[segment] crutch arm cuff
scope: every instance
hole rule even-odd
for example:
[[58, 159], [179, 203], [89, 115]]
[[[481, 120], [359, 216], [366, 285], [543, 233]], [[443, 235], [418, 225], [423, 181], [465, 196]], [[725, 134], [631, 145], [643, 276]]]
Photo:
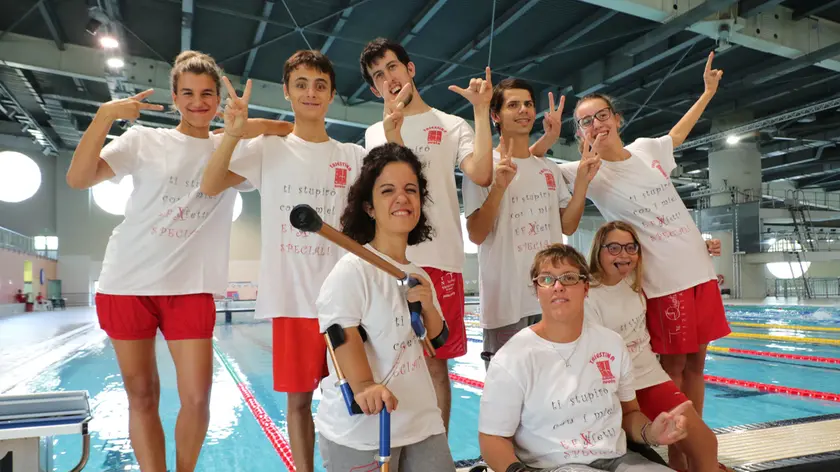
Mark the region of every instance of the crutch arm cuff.
[[446, 342], [448, 338], [449, 334], [448, 325], [444, 320], [442, 329], [440, 333], [436, 337], [431, 339], [431, 343], [434, 348], [437, 349], [441, 348]]

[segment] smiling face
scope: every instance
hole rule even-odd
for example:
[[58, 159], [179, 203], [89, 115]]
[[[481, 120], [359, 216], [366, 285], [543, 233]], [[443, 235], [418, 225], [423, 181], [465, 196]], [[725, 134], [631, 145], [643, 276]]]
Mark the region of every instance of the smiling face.
[[300, 65], [290, 72], [288, 81], [284, 85], [284, 90], [286, 97], [290, 102], [296, 119], [313, 120], [323, 120], [335, 95], [333, 91], [329, 74], [308, 66]]
[[178, 78], [176, 92], [172, 94], [172, 99], [182, 118], [194, 128], [209, 128], [210, 123], [216, 114], [220, 103], [220, 97], [217, 91], [217, 85], [215, 80], [210, 74], [197, 74], [189, 72], [182, 72]]
[[[366, 68], [376, 87], [371, 87], [371, 91], [378, 97], [383, 97], [389, 89], [392, 95], [397, 95], [404, 85], [409, 84], [413, 85], [413, 81], [415, 74], [415, 68], [413, 63], [403, 64], [392, 50], [387, 50], [383, 57], [373, 60], [371, 65]], [[415, 92], [415, 88], [413, 86], [411, 92], [407, 98], [405, 103], [406, 107], [411, 101]]]
[[599, 259], [600, 265], [605, 275], [611, 279], [622, 279], [635, 270], [639, 260], [639, 245], [631, 233], [620, 229], [612, 229], [605, 237], [599, 252]]
[[511, 136], [522, 135], [529, 136], [533, 127], [536, 114], [534, 101], [529, 91], [524, 89], [508, 89], [503, 91], [503, 101], [498, 111], [493, 113], [493, 120], [501, 124], [502, 134]]
[[581, 139], [587, 138], [593, 142], [598, 135], [601, 134], [602, 145], [606, 144], [612, 146], [621, 142], [619, 134], [619, 128], [621, 124], [621, 119], [620, 115], [616, 114], [608, 102], [601, 98], [591, 98], [578, 103], [574, 115], [576, 123], [576, 132]]
[[[584, 301], [589, 289], [589, 281], [579, 280], [573, 285], [564, 285], [559, 281], [555, 281], [549, 288], [536, 283], [537, 296], [541, 306], [543, 319], [549, 322], [565, 322], [574, 321], [583, 317]], [[551, 260], [547, 259], [541, 265], [537, 276], [538, 280], [543, 276], [552, 276], [559, 277], [566, 273], [569, 280], [574, 280], [576, 275], [580, 275], [580, 269], [565, 258], [553, 264]]]
[[417, 226], [421, 212], [421, 201], [417, 176], [411, 166], [404, 162], [393, 162], [386, 165], [374, 183], [372, 195], [372, 208], [368, 208], [368, 213], [375, 221], [377, 234], [383, 232], [387, 233], [405, 235], [405, 238]]

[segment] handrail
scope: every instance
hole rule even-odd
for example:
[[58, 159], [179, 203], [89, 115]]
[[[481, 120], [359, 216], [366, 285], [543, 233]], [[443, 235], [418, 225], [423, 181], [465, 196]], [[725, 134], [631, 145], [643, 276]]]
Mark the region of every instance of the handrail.
[[58, 260], [58, 250], [40, 250], [35, 248], [34, 238], [19, 233], [4, 227], [0, 226], [0, 249], [7, 249], [14, 250], [54, 260]]

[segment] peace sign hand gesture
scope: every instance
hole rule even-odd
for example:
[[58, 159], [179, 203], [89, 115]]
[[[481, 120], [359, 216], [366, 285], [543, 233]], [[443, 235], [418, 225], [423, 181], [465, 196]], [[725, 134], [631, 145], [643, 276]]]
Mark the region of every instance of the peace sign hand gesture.
[[163, 105], [153, 105], [142, 101], [154, 93], [154, 89], [149, 89], [133, 96], [122, 99], [110, 101], [102, 105], [101, 108], [111, 120], [125, 120], [134, 121], [139, 118], [141, 110], [145, 110], [164, 111]]
[[390, 83], [386, 80], [385, 85], [386, 93], [384, 97], [384, 101], [383, 124], [386, 134], [392, 132], [399, 132], [404, 118], [402, 111], [411, 92], [412, 85], [410, 83], [404, 85], [398, 94], [394, 95], [390, 93]]
[[688, 408], [692, 408], [692, 401], [686, 401], [669, 412], [663, 412], [655, 419], [646, 432], [646, 436], [653, 439], [658, 445], [668, 445], [673, 444], [683, 439], [688, 435], [686, 428], [687, 420], [683, 414]]
[[454, 85], [449, 86], [448, 89], [460, 95], [468, 100], [474, 107], [479, 108], [479, 107], [488, 109], [491, 101], [493, 92], [492, 75], [490, 67], [486, 67], [485, 72], [486, 74], [485, 79], [477, 78], [471, 79], [470, 84], [466, 90]]
[[709, 55], [705, 68], [703, 76], [705, 85], [705, 92], [714, 95], [718, 89], [718, 85], [723, 75], [723, 70], [716, 69], [712, 69], [712, 63], [714, 56], [714, 50]]
[[512, 162], [511, 151], [513, 148], [513, 140], [502, 137], [500, 140], [500, 148], [501, 160], [496, 164], [493, 185], [494, 187], [503, 192], [506, 190], [516, 175], [517, 168], [516, 164]]
[[565, 102], [565, 96], [561, 96], [556, 111], [554, 108], [554, 97], [552, 92], [549, 92], [549, 109], [544, 115], [543, 125], [545, 135], [556, 140], [560, 137], [562, 125], [562, 114]]
[[588, 186], [596, 174], [601, 164], [601, 159], [595, 151], [596, 147], [600, 144], [603, 134], [598, 134], [593, 142], [587, 135], [585, 138], [582, 155], [577, 171], [575, 184]]
[[224, 133], [238, 138], [242, 138], [244, 134], [246, 125], [248, 121], [248, 103], [250, 98], [252, 83], [250, 79], [247, 82], [242, 97], [237, 96], [236, 91], [227, 77], [223, 75], [222, 79], [229, 95], [226, 101], [224, 112]]

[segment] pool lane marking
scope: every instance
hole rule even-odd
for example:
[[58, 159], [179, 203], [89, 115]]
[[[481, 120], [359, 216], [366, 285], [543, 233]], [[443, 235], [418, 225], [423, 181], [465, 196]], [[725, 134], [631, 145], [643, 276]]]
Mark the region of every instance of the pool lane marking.
[[807, 337], [779, 336], [775, 335], [770, 335], [750, 333], [737, 333], [733, 332], [726, 336], [726, 338], [747, 339], [754, 339], [780, 341], [786, 342], [801, 343], [820, 344], [836, 346], [840, 346], [840, 339], [830, 339]]
[[268, 439], [283, 461], [290, 472], [296, 470], [294, 464], [289, 443], [283, 433], [276, 425], [247, 386], [242, 380], [233, 368], [225, 354], [222, 353], [215, 342], [213, 342], [213, 348], [217, 357], [236, 383], [238, 388], [244, 399], [246, 404]]
[[840, 364], [840, 358], [833, 358], [782, 353], [750, 350], [715, 346], [708, 346], [707, 349], [710, 352], [728, 353], [777, 358], [791, 360], [796, 360], [834, 364]]
[[[706, 381], [711, 383], [733, 385], [771, 393], [780, 393], [836, 402], [840, 402], [840, 394], [815, 391], [762, 383], [743, 380], [726, 378], [717, 376], [705, 375], [704, 377]], [[484, 390], [484, 382], [472, 379], [456, 374], [450, 372], [449, 376], [451, 380], [469, 386]]]
[[836, 332], [840, 332], [840, 328], [834, 327], [809, 326], [803, 325], [794, 325], [772, 324], [761, 323], [739, 322], [731, 321], [728, 323], [732, 326], [769, 329], [779, 329], [796, 330], [813, 331]]

